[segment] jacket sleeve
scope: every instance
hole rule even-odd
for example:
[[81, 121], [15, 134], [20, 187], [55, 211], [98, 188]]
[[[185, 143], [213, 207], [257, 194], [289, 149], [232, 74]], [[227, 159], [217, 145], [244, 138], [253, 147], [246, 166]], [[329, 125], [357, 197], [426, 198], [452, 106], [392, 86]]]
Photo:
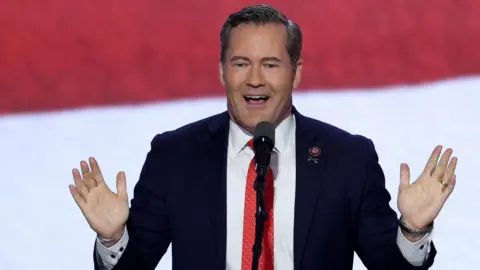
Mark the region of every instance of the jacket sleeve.
[[[166, 202], [166, 180], [162, 175], [163, 170], [168, 168], [168, 154], [164, 151], [159, 134], [153, 140], [151, 144], [151, 149], [148, 153], [144, 164], [142, 168], [139, 180], [134, 189], [134, 194], [131, 204], [129, 217], [126, 224], [128, 231], [128, 241], [121, 256], [114, 265], [113, 270], [133, 269], [142, 270], [154, 270], [157, 265], [167, 250], [171, 242], [171, 230], [169, 222], [169, 215]], [[97, 247], [95, 244], [94, 253], [94, 262], [96, 270], [106, 269], [98, 255]]]
[[428, 248], [427, 256], [420, 263], [410, 262], [403, 254], [399, 247], [402, 242], [397, 239], [399, 231], [399, 221], [396, 213], [389, 205], [391, 197], [385, 186], [385, 177], [382, 169], [378, 161], [378, 156], [376, 152], [372, 141], [368, 139], [368, 148], [365, 156], [366, 164], [366, 180], [363, 192], [356, 243], [356, 252], [363, 263], [368, 269], [415, 270], [428, 269], [432, 266], [436, 252], [435, 246], [430, 241], [430, 246], [421, 248]]

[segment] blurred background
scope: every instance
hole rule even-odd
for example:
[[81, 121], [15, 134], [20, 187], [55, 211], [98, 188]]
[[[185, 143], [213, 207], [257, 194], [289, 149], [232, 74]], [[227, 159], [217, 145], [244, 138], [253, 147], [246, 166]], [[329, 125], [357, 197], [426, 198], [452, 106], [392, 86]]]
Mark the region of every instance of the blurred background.
[[[153, 135], [226, 110], [225, 96], [218, 79], [219, 31], [228, 14], [250, 4], [267, 3], [279, 9], [301, 26], [304, 36], [304, 73], [302, 82], [294, 97], [294, 104], [301, 113], [373, 139], [375, 143], [392, 197], [391, 206], [397, 211], [396, 202], [400, 163], [407, 162], [412, 170], [412, 180], [417, 178], [436, 144], [452, 147], [459, 158], [456, 189], [436, 221], [434, 239], [438, 252], [434, 269], [480, 269], [478, 218], [480, 184], [478, 159], [480, 130], [478, 101], [480, 96], [480, 0], [327, 0], [273, 1], [207, 0], [203, 1], [123, 0], [80, 1], [66, 0], [0, 0], [0, 240], [0, 270], [59, 269], [83, 270], [93, 268], [93, 248], [95, 237], [69, 193], [68, 185], [72, 183], [71, 169], [79, 166], [79, 161], [93, 155], [99, 160], [108, 184], [115, 190], [115, 174], [121, 170], [126, 171], [128, 190], [131, 195]], [[171, 269], [170, 250], [156, 269]], [[356, 257], [354, 270], [365, 269]]]

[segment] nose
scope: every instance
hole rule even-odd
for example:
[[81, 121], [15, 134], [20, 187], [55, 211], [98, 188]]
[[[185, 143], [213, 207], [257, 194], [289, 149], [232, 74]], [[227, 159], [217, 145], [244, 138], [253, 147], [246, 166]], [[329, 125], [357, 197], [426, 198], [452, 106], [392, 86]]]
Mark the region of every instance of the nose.
[[263, 75], [260, 67], [254, 64], [250, 70], [247, 82], [248, 87], [257, 88], [261, 87], [265, 85], [264, 77]]

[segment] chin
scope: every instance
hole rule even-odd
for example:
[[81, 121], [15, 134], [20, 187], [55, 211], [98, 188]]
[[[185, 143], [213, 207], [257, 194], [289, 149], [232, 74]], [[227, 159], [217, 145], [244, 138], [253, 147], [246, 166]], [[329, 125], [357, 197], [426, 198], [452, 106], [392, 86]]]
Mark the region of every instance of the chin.
[[273, 120], [270, 117], [259, 115], [258, 116], [252, 117], [245, 121], [245, 126], [246, 126], [253, 131], [258, 124], [259, 123], [264, 121], [269, 122], [273, 124], [275, 124]]
[[231, 112], [230, 114], [238, 125], [252, 132], [253, 132], [257, 124], [263, 121], [266, 121], [275, 124], [275, 118], [271, 112], [266, 112], [266, 108], [262, 110], [258, 110], [256, 109], [252, 110], [245, 108], [244, 110], [240, 110], [233, 114]]

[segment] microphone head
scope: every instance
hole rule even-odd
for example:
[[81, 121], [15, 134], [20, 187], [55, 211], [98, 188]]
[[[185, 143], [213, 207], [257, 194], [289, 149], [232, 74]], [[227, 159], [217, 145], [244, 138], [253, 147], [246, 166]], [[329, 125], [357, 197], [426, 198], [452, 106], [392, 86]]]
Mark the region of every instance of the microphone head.
[[272, 124], [268, 122], [264, 121], [258, 123], [255, 129], [254, 134], [254, 148], [257, 149], [258, 145], [264, 143], [268, 144], [271, 152], [275, 144], [275, 126]]

